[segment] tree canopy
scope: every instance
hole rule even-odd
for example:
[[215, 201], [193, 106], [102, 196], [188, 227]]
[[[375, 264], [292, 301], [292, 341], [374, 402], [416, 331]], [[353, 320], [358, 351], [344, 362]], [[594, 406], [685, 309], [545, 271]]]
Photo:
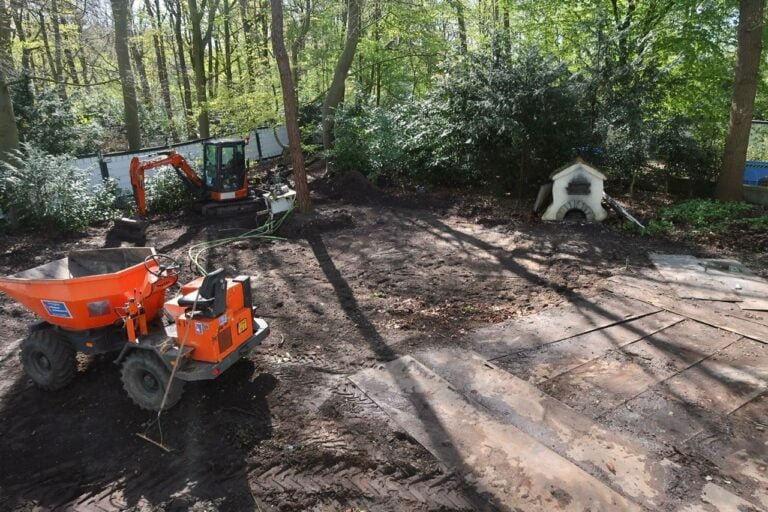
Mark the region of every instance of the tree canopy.
[[[728, 126], [737, 42], [739, 2], [722, 0], [578, 0], [574, 1], [506, 0], [282, 0], [285, 40], [305, 143], [321, 143], [321, 126], [333, 126], [340, 163], [395, 178], [412, 165], [447, 182], [479, 178], [512, 187], [532, 182], [546, 168], [578, 154], [616, 171], [627, 184], [647, 178], [662, 161], [669, 173], [683, 170], [709, 180], [717, 172]], [[90, 0], [0, 0], [0, 78], [0, 113], [8, 111], [3, 102], [4, 86], [10, 91], [18, 141], [31, 143], [54, 154], [126, 149], [136, 130], [143, 147], [173, 140], [248, 132], [257, 126], [283, 123], [284, 112], [280, 78], [271, 40], [271, 8], [268, 0], [112, 0], [112, 5]], [[768, 116], [765, 80], [759, 79], [754, 117]], [[350, 160], [355, 148], [342, 146], [350, 139], [367, 140], [367, 146]], [[3, 122], [0, 139], [13, 137]]]

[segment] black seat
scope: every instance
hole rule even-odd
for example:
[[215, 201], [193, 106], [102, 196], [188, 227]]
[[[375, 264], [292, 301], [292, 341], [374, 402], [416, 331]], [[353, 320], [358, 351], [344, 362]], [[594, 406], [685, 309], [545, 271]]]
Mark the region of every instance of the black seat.
[[191, 307], [195, 307], [195, 311], [199, 312], [200, 316], [214, 318], [219, 316], [226, 312], [226, 282], [223, 269], [218, 269], [206, 275], [199, 289], [183, 296], [178, 301], [179, 306]]

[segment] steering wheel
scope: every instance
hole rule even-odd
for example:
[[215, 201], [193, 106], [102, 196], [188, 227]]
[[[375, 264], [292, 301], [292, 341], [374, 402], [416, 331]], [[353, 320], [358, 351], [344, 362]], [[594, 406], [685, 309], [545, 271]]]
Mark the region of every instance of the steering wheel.
[[[149, 273], [157, 277], [175, 277], [179, 275], [179, 271], [181, 267], [177, 260], [165, 254], [149, 254], [144, 260], [144, 266]], [[150, 263], [153, 263], [159, 268], [156, 270], [150, 267]]]

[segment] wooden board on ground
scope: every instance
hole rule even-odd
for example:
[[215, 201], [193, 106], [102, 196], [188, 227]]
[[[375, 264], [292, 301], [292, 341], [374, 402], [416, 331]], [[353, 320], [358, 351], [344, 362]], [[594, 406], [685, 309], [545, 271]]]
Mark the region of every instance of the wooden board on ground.
[[661, 311], [644, 317], [576, 336], [540, 347], [519, 352], [494, 360], [494, 363], [520, 378], [537, 384], [556, 377], [601, 356], [610, 351], [634, 342], [683, 321], [683, 317], [665, 311]]
[[685, 442], [701, 432], [716, 432], [728, 414], [745, 415], [748, 405], [768, 388], [768, 346], [743, 338], [710, 357], [663, 382], [610, 412], [604, 419], [609, 422], [642, 436], [653, 438], [663, 436], [668, 442], [678, 444]]
[[603, 288], [621, 297], [628, 297], [697, 321], [702, 323], [720, 328], [764, 343], [768, 343], [768, 315], [762, 312], [754, 312], [740, 311], [737, 306], [709, 301], [698, 301], [694, 303], [670, 297], [666, 284], [642, 274], [636, 275], [620, 275], [609, 278], [603, 284]]
[[650, 253], [650, 257], [659, 271], [681, 298], [734, 302], [738, 302], [739, 308], [747, 310], [768, 310], [768, 282], [753, 273], [737, 260], [721, 259], [701, 259], [687, 255], [670, 255]]
[[680, 510], [680, 512], [763, 512], [763, 509], [756, 506], [739, 497], [720, 486], [712, 483], [707, 483], [704, 487], [702, 495], [698, 504], [691, 504]]
[[450, 350], [419, 352], [415, 357], [447, 381], [455, 389], [492, 412], [497, 417], [513, 425], [593, 475], [602, 479], [618, 490], [652, 509], [662, 508], [668, 486], [673, 486], [673, 471], [676, 465], [650, 452], [638, 442], [609, 430], [541, 391], [532, 385], [487, 362], [476, 353]]
[[755, 424], [734, 418], [730, 418], [717, 425], [716, 431], [708, 430], [699, 434], [685, 444], [682, 448], [685, 452], [694, 454], [698, 458], [705, 458], [717, 466], [720, 473], [736, 487], [740, 496], [746, 497], [763, 506], [768, 507], [768, 473], [766, 466], [768, 459], [768, 432]]
[[576, 300], [570, 304], [545, 310], [540, 313], [504, 322], [473, 331], [468, 337], [473, 349], [488, 359], [492, 359], [527, 349], [537, 347], [657, 312], [659, 308], [633, 299], [604, 293], [593, 298]]
[[446, 382], [412, 357], [404, 356], [379, 368], [366, 369], [350, 377], [355, 384], [389, 414], [391, 418], [444, 464], [456, 470], [479, 491], [492, 497], [498, 507], [507, 510], [544, 511], [592, 511], [637, 510], [641, 509], [597, 479], [515, 427], [504, 423], [469, 403]]
[[592, 416], [597, 417], [640, 394], [657, 383], [669, 378], [736, 341], [739, 336], [690, 320], [686, 321], [618, 349], [546, 382], [541, 388], [571, 406]]
[[681, 298], [734, 302], [741, 300], [736, 294], [734, 288], [729, 288], [728, 284], [713, 272], [708, 272], [706, 267], [702, 265], [696, 257], [688, 255], [675, 255], [650, 253], [649, 257], [657, 269]]

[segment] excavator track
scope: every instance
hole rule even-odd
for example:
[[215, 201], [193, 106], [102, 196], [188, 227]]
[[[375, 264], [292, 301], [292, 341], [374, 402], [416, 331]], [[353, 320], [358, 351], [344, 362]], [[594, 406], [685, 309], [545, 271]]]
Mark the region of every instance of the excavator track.
[[205, 216], [226, 216], [250, 212], [263, 213], [267, 213], [267, 206], [265, 202], [262, 198], [250, 198], [229, 202], [211, 202], [203, 204], [200, 208], [201, 214]]

